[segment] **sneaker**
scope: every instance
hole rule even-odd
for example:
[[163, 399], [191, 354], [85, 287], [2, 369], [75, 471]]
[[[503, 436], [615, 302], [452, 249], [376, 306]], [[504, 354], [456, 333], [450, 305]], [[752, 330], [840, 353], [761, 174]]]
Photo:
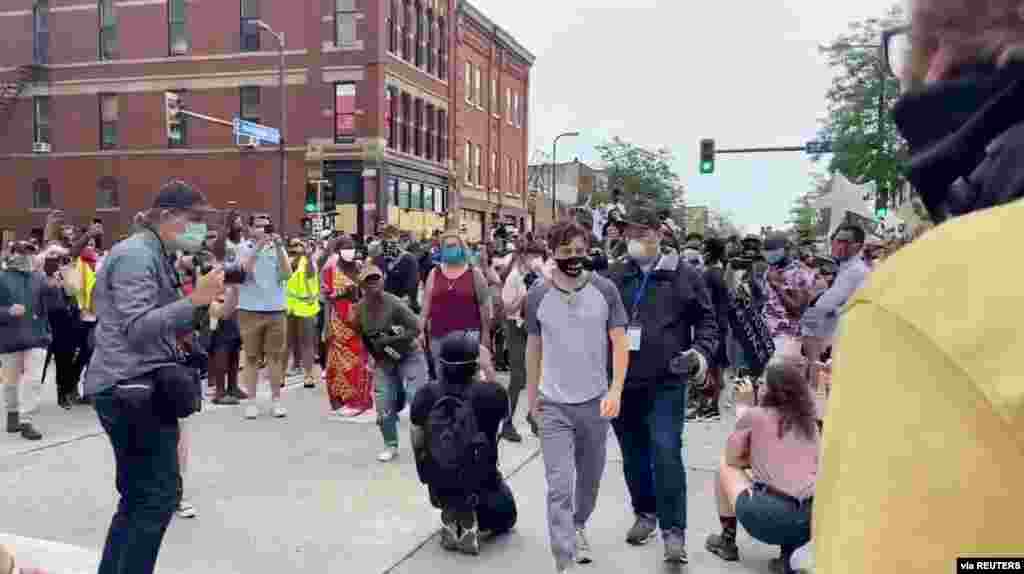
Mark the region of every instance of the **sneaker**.
[[684, 564], [688, 563], [688, 557], [685, 548], [685, 537], [682, 531], [674, 528], [663, 533], [664, 549], [664, 558], [665, 562], [676, 564]]
[[734, 539], [728, 539], [719, 534], [710, 534], [706, 540], [705, 547], [708, 551], [718, 556], [725, 561], [739, 561], [738, 548]]
[[697, 420], [700, 422], [716, 422], [722, 419], [719, 410], [716, 408], [709, 408], [701, 412]]
[[36, 441], [41, 440], [43, 436], [32, 424], [28, 422], [21, 423], [21, 428], [20, 430], [22, 438], [32, 441]]
[[223, 394], [213, 398], [212, 403], [215, 405], [231, 406], [239, 404], [239, 399], [227, 394]]
[[384, 463], [390, 462], [396, 459], [398, 455], [398, 450], [394, 447], [388, 447], [377, 456], [377, 461]]
[[245, 409], [244, 416], [247, 419], [255, 419], [259, 417], [260, 413], [260, 409], [256, 406], [249, 406]]
[[449, 551], [457, 551], [459, 538], [458, 533], [458, 525], [456, 521], [447, 522], [446, 523], [442, 517], [442, 523], [440, 540], [440, 544], [443, 549]]
[[195, 518], [197, 515], [195, 508], [189, 501], [182, 500], [179, 504], [176, 512], [179, 517], [184, 519], [188, 519]]
[[473, 524], [469, 527], [463, 529], [458, 541], [458, 548], [459, 552], [469, 555], [479, 555], [480, 551], [478, 526], [474, 515]]
[[693, 406], [688, 408], [685, 417], [687, 422], [695, 421], [698, 417], [701, 409], [697, 406]]
[[226, 394], [230, 396], [234, 397], [240, 400], [245, 400], [249, 398], [247, 394], [238, 387], [231, 387], [227, 390]]
[[523, 438], [512, 423], [507, 420], [503, 425], [499, 438], [511, 442], [518, 443], [522, 442]]
[[576, 528], [575, 543], [575, 561], [579, 564], [590, 564], [593, 560], [590, 546], [584, 529], [579, 527]]
[[638, 514], [635, 522], [628, 532], [626, 538], [626, 543], [637, 546], [643, 545], [650, 541], [655, 535], [657, 528], [657, 520], [654, 515]]
[[272, 408], [272, 416], [275, 418], [284, 418], [289, 414], [286, 408], [279, 404], [275, 404]]

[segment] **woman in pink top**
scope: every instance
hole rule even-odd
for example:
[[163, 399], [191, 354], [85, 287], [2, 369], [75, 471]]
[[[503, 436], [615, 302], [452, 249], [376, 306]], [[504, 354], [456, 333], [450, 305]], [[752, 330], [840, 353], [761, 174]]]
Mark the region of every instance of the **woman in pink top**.
[[727, 561], [740, 560], [736, 543], [737, 521], [753, 537], [767, 544], [780, 545], [784, 572], [791, 572], [789, 561], [792, 553], [810, 540], [811, 507], [817, 474], [820, 437], [816, 420], [814, 399], [806, 380], [806, 363], [797, 357], [771, 361], [766, 371], [766, 389], [759, 406], [751, 408], [742, 415], [727, 443], [720, 465], [716, 492], [722, 532], [708, 536], [705, 548]]

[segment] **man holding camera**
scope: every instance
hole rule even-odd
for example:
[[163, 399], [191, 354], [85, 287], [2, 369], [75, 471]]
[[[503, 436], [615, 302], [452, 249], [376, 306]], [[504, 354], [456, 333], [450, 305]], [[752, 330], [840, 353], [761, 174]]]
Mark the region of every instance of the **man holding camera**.
[[59, 284], [56, 278], [47, 278], [33, 269], [33, 257], [37, 251], [34, 245], [27, 242], [18, 242], [13, 245], [4, 270], [0, 271], [0, 352], [7, 419], [6, 429], [8, 433], [20, 433], [23, 438], [34, 441], [42, 439], [42, 434], [32, 425], [32, 417], [38, 409], [42, 387], [42, 373], [46, 350], [52, 339], [48, 320], [47, 301], [59, 296]]
[[682, 437], [688, 382], [702, 382], [719, 340], [717, 321], [703, 277], [696, 269], [682, 262], [677, 254], [662, 254], [662, 222], [654, 210], [635, 206], [628, 215], [629, 257], [612, 265], [610, 277], [620, 292], [629, 319], [628, 336], [630, 356], [619, 416], [611, 422], [623, 454], [623, 468], [636, 519], [626, 536], [627, 544], [641, 545], [650, 541], [659, 525], [664, 543], [665, 562], [684, 563], [688, 561], [685, 549], [686, 510], [686, 476], [682, 453]]
[[223, 292], [223, 270], [216, 268], [198, 279], [195, 289], [186, 298], [170, 255], [178, 251], [191, 253], [200, 249], [207, 233], [205, 221], [209, 208], [203, 195], [182, 181], [172, 181], [161, 188], [150, 211], [145, 216], [137, 233], [115, 245], [97, 276], [94, 299], [97, 317], [96, 348], [85, 379], [85, 390], [112, 445], [116, 464], [116, 485], [121, 498], [109, 530], [98, 574], [134, 573], [145, 574], [153, 572], [162, 539], [180, 499], [180, 470], [178, 460], [180, 403], [202, 393], [197, 384], [193, 392], [185, 384], [162, 384], [163, 374], [180, 372], [183, 358], [177, 341], [192, 332], [196, 307], [207, 306]]
[[[269, 216], [259, 215], [252, 218], [249, 238], [238, 247], [238, 259], [246, 278], [239, 288], [238, 317], [246, 363], [243, 373], [245, 389], [250, 401], [255, 401], [259, 372], [264, 359], [270, 368], [272, 403], [271, 415], [276, 418], [287, 417], [287, 411], [281, 404], [281, 390], [284, 384], [287, 343], [286, 292], [284, 286], [293, 273], [282, 238], [275, 232]], [[244, 410], [246, 419], [256, 419], [260, 414], [260, 409], [253, 403]]]

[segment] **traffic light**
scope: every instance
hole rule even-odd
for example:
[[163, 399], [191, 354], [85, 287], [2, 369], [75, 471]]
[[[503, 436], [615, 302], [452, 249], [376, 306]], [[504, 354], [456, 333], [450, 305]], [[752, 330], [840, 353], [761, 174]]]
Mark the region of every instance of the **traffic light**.
[[179, 94], [172, 92], [165, 92], [164, 96], [166, 124], [166, 129], [168, 141], [174, 143], [180, 143], [183, 139], [183, 116], [180, 114], [182, 106]]
[[700, 157], [699, 170], [700, 174], [711, 174], [714, 172], [715, 150], [715, 143], [713, 139], [703, 139], [700, 143]]
[[879, 207], [881, 208], [876, 208], [876, 217], [880, 219], [884, 218], [886, 217], [888, 212], [888, 208], [884, 207]]

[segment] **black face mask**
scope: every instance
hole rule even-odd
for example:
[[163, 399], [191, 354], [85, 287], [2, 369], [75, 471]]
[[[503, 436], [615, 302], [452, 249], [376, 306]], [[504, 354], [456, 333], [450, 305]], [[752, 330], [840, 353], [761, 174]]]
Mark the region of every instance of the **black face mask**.
[[586, 257], [571, 257], [563, 259], [555, 259], [556, 265], [561, 272], [570, 277], [579, 277], [585, 270], [585, 265]]

